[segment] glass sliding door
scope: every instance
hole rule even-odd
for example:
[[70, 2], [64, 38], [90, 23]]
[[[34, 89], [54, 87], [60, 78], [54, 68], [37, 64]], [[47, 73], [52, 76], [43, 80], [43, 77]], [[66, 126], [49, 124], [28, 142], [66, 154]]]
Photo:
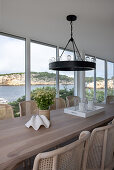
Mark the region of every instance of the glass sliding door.
[[9, 36], [6, 34], [2, 34], [4, 35], [0, 35], [0, 103], [7, 103], [13, 106], [15, 118], [17, 116], [19, 116], [19, 102], [25, 100], [25, 40], [13, 36]]
[[[66, 96], [74, 95], [74, 71], [59, 71], [59, 86], [60, 92], [59, 90], [60, 96], [61, 97], [65, 99], [66, 99]], [[72, 60], [73, 60], [73, 52], [71, 51], [66, 50], [60, 59], [61, 61]], [[60, 57], [63, 51], [63, 49], [59, 49], [59, 55]]]
[[107, 96], [113, 96], [114, 94], [114, 63], [110, 62], [107, 62]]
[[49, 64], [50, 60], [56, 60], [56, 47], [49, 46], [44, 44], [40, 44], [37, 42], [33, 41], [32, 40], [30, 44], [31, 50], [31, 99], [35, 98], [33, 92], [39, 88], [46, 87], [51, 87], [55, 88], [56, 86], [56, 71], [49, 70]]
[[105, 86], [105, 61], [97, 58], [96, 61], [96, 99], [98, 103], [105, 101], [104, 100]]

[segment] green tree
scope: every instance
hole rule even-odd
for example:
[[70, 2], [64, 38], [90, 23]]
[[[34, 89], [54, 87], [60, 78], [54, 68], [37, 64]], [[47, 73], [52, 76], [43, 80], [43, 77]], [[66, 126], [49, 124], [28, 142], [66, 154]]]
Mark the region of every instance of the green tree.
[[92, 100], [94, 96], [94, 90], [93, 89], [89, 89], [87, 87], [85, 91], [87, 100]]
[[96, 91], [96, 99], [98, 103], [100, 103], [104, 101], [104, 91]]

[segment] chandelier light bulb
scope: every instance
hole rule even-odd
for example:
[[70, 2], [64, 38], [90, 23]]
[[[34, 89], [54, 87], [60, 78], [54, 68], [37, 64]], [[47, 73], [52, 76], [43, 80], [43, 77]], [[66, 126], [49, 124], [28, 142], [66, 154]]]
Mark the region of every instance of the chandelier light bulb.
[[69, 54], [67, 57], [68, 62], [69, 61], [71, 61], [71, 56]]

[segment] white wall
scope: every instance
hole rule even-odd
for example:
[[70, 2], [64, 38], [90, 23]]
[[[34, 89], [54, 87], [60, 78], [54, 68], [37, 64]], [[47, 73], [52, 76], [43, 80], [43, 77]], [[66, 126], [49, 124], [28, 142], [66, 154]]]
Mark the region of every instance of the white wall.
[[69, 22], [65, 19], [68, 14], [78, 14], [78, 21], [74, 23], [74, 36], [78, 46], [80, 50], [92, 55], [113, 61], [114, 61], [114, 50], [113, 45], [114, 37], [114, 25], [112, 24], [114, 20], [114, 12], [113, 7], [114, 1], [110, 0], [105, 0], [93, 1], [87, 0], [83, 1], [79, 0], [70, 0], [72, 1], [64, 0], [47, 0], [49, 1], [44, 0], [0, 0], [0, 2], [2, 1], [2, 25], [1, 27], [3, 32], [8, 32], [8, 33], [20, 35], [20, 36], [29, 37], [36, 40], [49, 43], [55, 45], [65, 46], [69, 38], [70, 32]]

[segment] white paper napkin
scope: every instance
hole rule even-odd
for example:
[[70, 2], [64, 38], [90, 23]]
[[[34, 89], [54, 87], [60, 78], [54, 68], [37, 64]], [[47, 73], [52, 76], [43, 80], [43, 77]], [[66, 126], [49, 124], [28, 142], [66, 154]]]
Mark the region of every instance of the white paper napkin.
[[47, 128], [49, 128], [50, 124], [50, 122], [47, 118], [46, 116], [42, 115], [33, 115], [29, 121], [24, 125], [29, 128], [30, 127], [32, 126], [35, 130], [38, 130], [39, 129], [41, 125], [43, 125]]

